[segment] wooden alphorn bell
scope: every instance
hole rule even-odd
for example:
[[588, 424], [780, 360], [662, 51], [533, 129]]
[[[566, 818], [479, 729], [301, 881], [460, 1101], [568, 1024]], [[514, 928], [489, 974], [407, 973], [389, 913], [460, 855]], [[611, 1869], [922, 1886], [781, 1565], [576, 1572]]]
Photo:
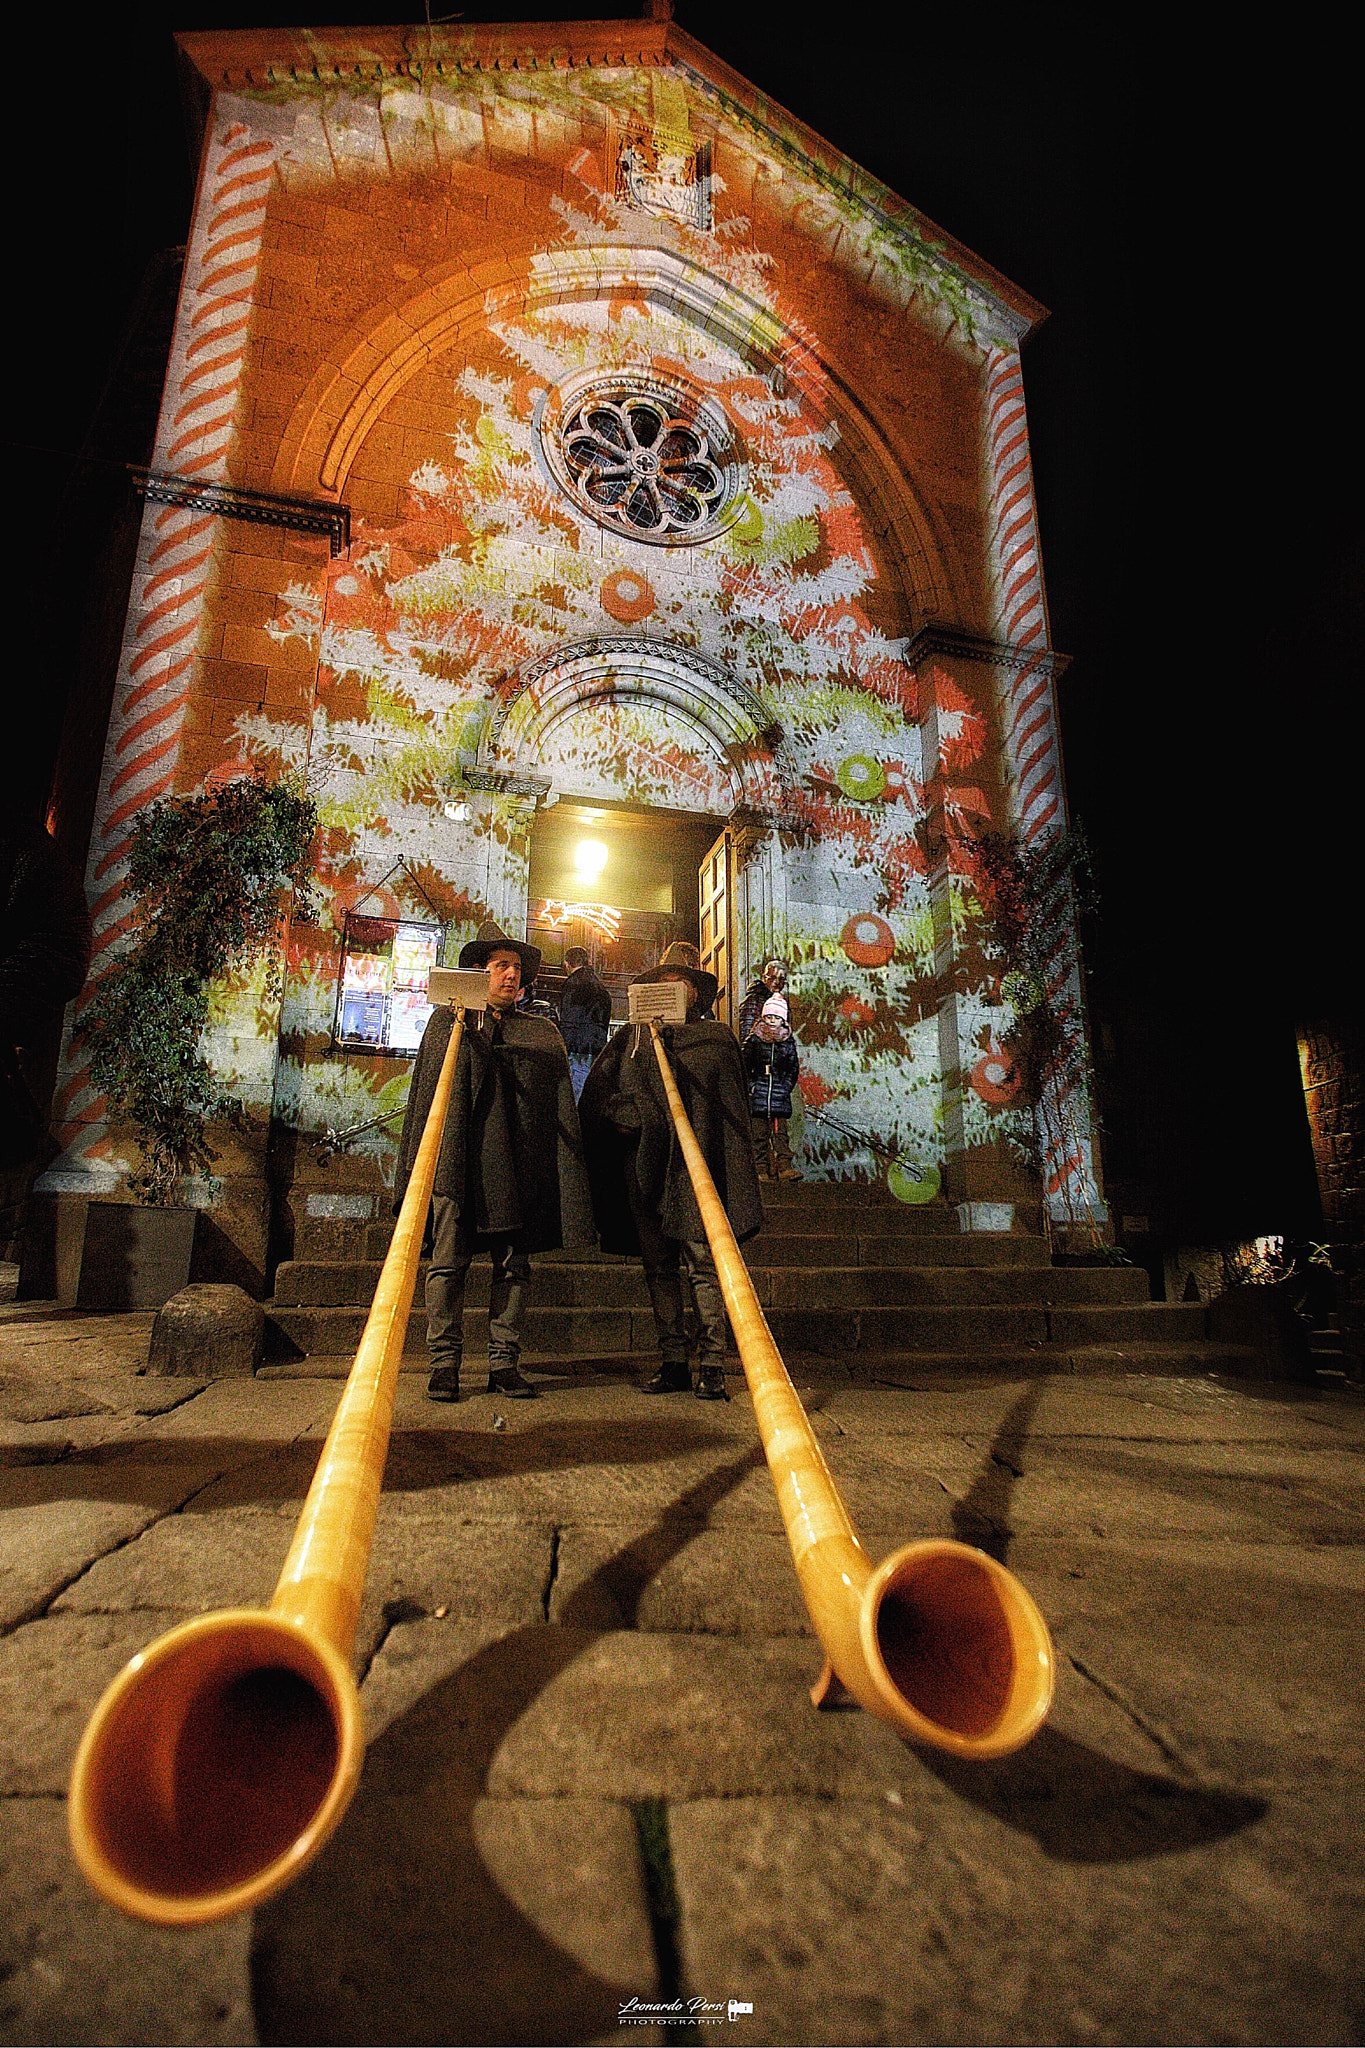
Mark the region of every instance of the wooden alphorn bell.
[[986, 1759], [1010, 1753], [1033, 1737], [1051, 1707], [1055, 1657], [1048, 1628], [1033, 1600], [1012, 1572], [980, 1550], [945, 1538], [911, 1542], [874, 1567], [847, 1513], [768, 1326], [748, 1271], [684, 1107], [656, 1020], [666, 990], [682, 989], [666, 983], [648, 985], [649, 1025], [672, 1121], [688, 1169], [734, 1333], [801, 1589], [826, 1660], [810, 1696], [817, 1707], [835, 1702], [840, 1684], [862, 1707], [888, 1722], [909, 1740], [969, 1758]]
[[75, 1859], [96, 1892], [133, 1918], [171, 1926], [200, 1925], [258, 1905], [298, 1876], [334, 1831], [355, 1792], [365, 1754], [362, 1715], [351, 1660], [386, 1459], [397, 1379], [467, 1008], [486, 1007], [486, 974], [437, 971], [431, 993], [460, 999], [420, 1146], [356, 1356], [328, 1435], [269, 1609], [225, 1609], [180, 1624], [134, 1657], [107, 1689], [85, 1729], [73, 1768], [68, 1805], [69, 1836]]

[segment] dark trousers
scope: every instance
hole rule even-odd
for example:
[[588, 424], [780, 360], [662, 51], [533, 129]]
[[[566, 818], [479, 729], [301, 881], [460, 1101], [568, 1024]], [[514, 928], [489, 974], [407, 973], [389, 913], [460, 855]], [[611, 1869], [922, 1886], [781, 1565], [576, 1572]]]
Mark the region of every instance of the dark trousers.
[[775, 1179], [793, 1164], [789, 1140], [787, 1119], [753, 1114], [751, 1119], [756, 1166], [760, 1177], [767, 1175]]
[[643, 1199], [630, 1169], [626, 1176], [629, 1201], [640, 1243], [644, 1273], [665, 1366], [687, 1363], [688, 1347], [684, 1277], [690, 1285], [700, 1325], [698, 1354], [701, 1361], [723, 1360], [727, 1349], [727, 1329], [724, 1302], [708, 1242], [679, 1241], [664, 1236], [657, 1217]]
[[512, 1235], [476, 1239], [463, 1228], [457, 1205], [449, 1197], [433, 1196], [433, 1252], [425, 1288], [429, 1351], [435, 1364], [457, 1364], [462, 1358], [465, 1278], [476, 1250], [488, 1250], [493, 1268], [490, 1292], [488, 1350], [490, 1369], [517, 1363], [531, 1270], [529, 1258]]

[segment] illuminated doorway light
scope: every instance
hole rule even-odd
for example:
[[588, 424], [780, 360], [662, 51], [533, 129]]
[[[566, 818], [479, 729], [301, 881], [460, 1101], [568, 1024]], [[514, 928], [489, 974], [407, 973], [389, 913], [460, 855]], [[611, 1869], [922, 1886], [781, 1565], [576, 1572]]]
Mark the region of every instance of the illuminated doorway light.
[[609, 850], [603, 842], [592, 839], [585, 839], [579, 843], [575, 851], [574, 864], [576, 872], [589, 881], [596, 880], [606, 866], [609, 856]]

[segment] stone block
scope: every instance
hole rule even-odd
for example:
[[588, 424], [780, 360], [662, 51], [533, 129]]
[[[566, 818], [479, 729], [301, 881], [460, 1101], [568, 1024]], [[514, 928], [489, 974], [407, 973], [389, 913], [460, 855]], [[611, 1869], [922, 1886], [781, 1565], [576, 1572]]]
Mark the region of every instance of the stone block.
[[1308, 1331], [1278, 1287], [1231, 1287], [1210, 1303], [1207, 1312], [1208, 1336], [1215, 1341], [1252, 1347], [1254, 1362], [1248, 1376], [1277, 1380], [1313, 1380]]
[[159, 1308], [188, 1282], [198, 1213], [193, 1208], [165, 1208], [91, 1200], [86, 1211], [83, 1251], [76, 1299], [78, 1307], [104, 1309]]
[[239, 1287], [231, 1284], [197, 1283], [181, 1289], [160, 1309], [153, 1327], [148, 1360], [149, 1373], [167, 1376], [185, 1375], [203, 1379], [253, 1375], [261, 1358], [264, 1329], [264, 1310]]
[[28, 2042], [196, 2042], [208, 2048], [245, 2048], [259, 2040], [252, 2016], [250, 1967], [251, 1919], [244, 1914], [204, 1929], [152, 1928], [124, 1917], [93, 1895], [71, 1858], [66, 1836], [64, 1801], [10, 1798], [0, 1803], [0, 1972], [3, 1977], [4, 2039]]
[[206, 657], [198, 664], [205, 688], [216, 698], [229, 701], [238, 706], [250, 702], [263, 703], [267, 678], [265, 663], [245, 662]]
[[[628, 1805], [610, 1798], [481, 1799], [458, 1765], [459, 1734], [431, 1749], [406, 1728], [388, 1731], [372, 1749], [418, 1756], [419, 1797], [402, 1788], [401, 1773], [370, 1770], [336, 1837], [301, 1880], [255, 1915], [255, 2008], [261, 2040], [535, 2042], [617, 2039], [617, 2012], [625, 1999], [652, 1995], [657, 1976], [634, 1824]], [[622, 2038], [660, 2038], [634, 2026]]]
[[785, 1536], [774, 1532], [654, 1526], [627, 1540], [619, 1530], [571, 1526], [562, 1529], [549, 1620], [576, 1628], [629, 1629], [674, 1633], [811, 1637], [813, 1633]]
[[127, 1662], [180, 1616], [133, 1613], [113, 1615], [66, 1614], [34, 1621], [0, 1642], [0, 1804], [14, 1796], [63, 1796], [83, 1728], [106, 1687]]
[[55, 1597], [85, 1573], [93, 1561], [125, 1545], [159, 1515], [156, 1507], [121, 1500], [22, 1499], [13, 1473], [6, 1478], [6, 1504], [0, 1518], [3, 1549], [0, 1558], [0, 1630], [10, 1630], [44, 1612]]

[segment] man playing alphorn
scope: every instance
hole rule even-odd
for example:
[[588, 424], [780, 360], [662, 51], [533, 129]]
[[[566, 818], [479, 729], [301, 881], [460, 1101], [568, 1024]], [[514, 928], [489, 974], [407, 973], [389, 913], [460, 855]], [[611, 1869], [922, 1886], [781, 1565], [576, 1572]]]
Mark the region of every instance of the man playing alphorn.
[[[467, 1018], [437, 1170], [432, 1205], [432, 1258], [425, 1289], [431, 1371], [427, 1391], [433, 1400], [458, 1401], [466, 1273], [476, 1250], [487, 1250], [492, 1260], [488, 1350], [488, 1390], [512, 1398], [531, 1398], [536, 1390], [519, 1369], [521, 1335], [530, 1278], [529, 1253], [564, 1246], [589, 1246], [593, 1241], [591, 1205], [564, 1043], [549, 1019], [516, 1013], [517, 992], [539, 971], [540, 953], [489, 924], [460, 952], [459, 967], [488, 969], [488, 1008]], [[455, 1016], [450, 1006], [437, 1006], [428, 1020], [412, 1075], [395, 1185], [395, 1208], [400, 1205], [416, 1156]]]
[[[662, 1356], [660, 1368], [641, 1388], [650, 1393], [686, 1391], [690, 1382], [683, 1274], [690, 1280], [701, 1326], [695, 1392], [699, 1399], [725, 1399], [725, 1308], [692, 1185], [675, 1135], [649, 1030], [627, 1025], [619, 1029], [595, 1062], [579, 1101], [594, 1204], [603, 1250], [641, 1255]], [[640, 982], [679, 981], [688, 989], [687, 1022], [661, 1030], [682, 1099], [737, 1239], [742, 1242], [761, 1228], [763, 1213], [751, 1144], [748, 1093], [735, 1037], [723, 1024], [698, 1021], [716, 998], [717, 978], [699, 967], [694, 948], [677, 943]]]

